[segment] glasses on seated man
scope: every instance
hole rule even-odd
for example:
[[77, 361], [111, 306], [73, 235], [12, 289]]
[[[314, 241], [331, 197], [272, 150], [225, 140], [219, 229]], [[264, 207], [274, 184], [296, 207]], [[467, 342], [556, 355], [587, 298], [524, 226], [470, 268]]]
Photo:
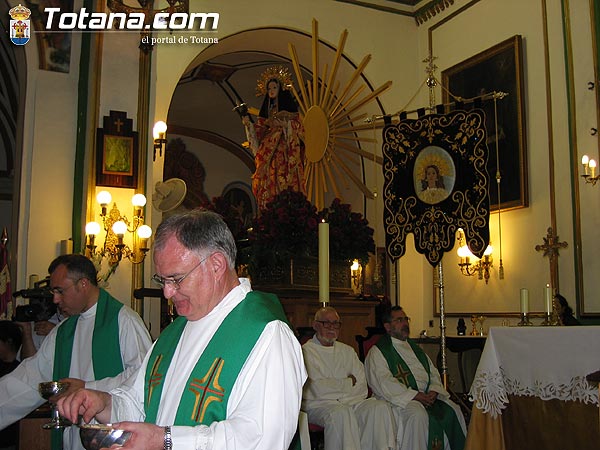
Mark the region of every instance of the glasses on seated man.
[[342, 323], [341, 321], [331, 321], [321, 320], [317, 320], [315, 321], [321, 324], [326, 328], [329, 328], [338, 329], [341, 327]]

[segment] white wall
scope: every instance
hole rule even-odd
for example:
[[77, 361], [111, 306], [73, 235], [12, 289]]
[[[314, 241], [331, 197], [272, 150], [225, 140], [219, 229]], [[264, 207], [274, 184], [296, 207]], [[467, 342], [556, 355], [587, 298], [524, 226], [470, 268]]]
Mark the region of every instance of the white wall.
[[[281, 26], [311, 32], [311, 18], [319, 19], [319, 37], [335, 45], [343, 29], [349, 29], [346, 54], [357, 63], [368, 52], [374, 56], [365, 74], [374, 87], [392, 79], [393, 87], [380, 98], [387, 112], [394, 112], [407, 105], [425, 76], [423, 59], [427, 56], [430, 36], [439, 76], [441, 71], [516, 34], [524, 37], [524, 61], [530, 207], [502, 213], [502, 246], [506, 277], [504, 281], [497, 280], [496, 263], [489, 285], [459, 275], [455, 253], [443, 257], [447, 308], [467, 312], [517, 312], [519, 287], [530, 288], [532, 309], [542, 311], [541, 289], [549, 280], [548, 260], [533, 248], [542, 242], [550, 223], [549, 170], [548, 144], [553, 141], [559, 238], [569, 242], [569, 247], [560, 253], [560, 289], [574, 306], [576, 282], [573, 258], [573, 230], [571, 204], [573, 174], [569, 146], [560, 0], [548, 0], [550, 72], [545, 71], [541, 0], [489, 0], [476, 2], [454, 17], [449, 17], [471, 2], [460, 0], [418, 28], [411, 18], [330, 1], [310, 0], [291, 2], [282, 9], [280, 1], [268, 0], [258, 2], [210, 0], [191, 8], [220, 12], [218, 37], [223, 37], [260, 26]], [[17, 288], [24, 286], [27, 274], [34, 273], [44, 274], [49, 261], [58, 254], [58, 241], [70, 237], [73, 189], [73, 165], [75, 146], [79, 35], [74, 35], [70, 74], [37, 71], [37, 56], [34, 44], [27, 47], [29, 81], [27, 94], [23, 184], [21, 203], [19, 258]], [[138, 49], [135, 34], [105, 34], [98, 111], [98, 123], [109, 110], [125, 110], [134, 121], [137, 115]], [[596, 105], [584, 86], [592, 75], [590, 52], [589, 13], [587, 2], [569, 2], [571, 6], [572, 33], [578, 106], [577, 138], [583, 151], [597, 148], [597, 139], [588, 136]], [[422, 256], [415, 253], [411, 241], [407, 255], [400, 260], [400, 302], [413, 318], [413, 332], [428, 328], [428, 321], [434, 317], [431, 281], [432, 268]], [[163, 45], [155, 48], [152, 58], [153, 69], [150, 123], [167, 117], [171, 96], [182, 73], [202, 49], [202, 45], [175, 46]], [[376, 229], [377, 245], [384, 246], [381, 198], [377, 202], [367, 201], [367, 218]], [[598, 208], [590, 206], [583, 211], [582, 219], [585, 239], [597, 238]], [[153, 163], [149, 152], [147, 193], [150, 198], [155, 182], [162, 178], [162, 158]], [[213, 160], [203, 156], [201, 162], [212, 165], [206, 193], [212, 196], [219, 191], [218, 183], [213, 184]], [[586, 205], [597, 205], [599, 195], [587, 186], [580, 192]], [[367, 165], [367, 185], [378, 185], [381, 193], [382, 178]], [[124, 300], [129, 298], [129, 286], [125, 283], [112, 293]], [[410, 108], [428, 105], [427, 91], [423, 91]], [[491, 236], [496, 248], [499, 241], [495, 217], [491, 217]], [[154, 229], [161, 217], [148, 206], [147, 215]], [[585, 264], [594, 269], [593, 251], [585, 249]], [[552, 95], [551, 106], [546, 95], [546, 80], [549, 75]], [[362, 210], [362, 198], [352, 197], [353, 209]], [[597, 289], [589, 281], [585, 286], [587, 296]], [[152, 270], [151, 264], [146, 264], [146, 282]], [[455, 322], [449, 321], [448, 330], [455, 329]]]

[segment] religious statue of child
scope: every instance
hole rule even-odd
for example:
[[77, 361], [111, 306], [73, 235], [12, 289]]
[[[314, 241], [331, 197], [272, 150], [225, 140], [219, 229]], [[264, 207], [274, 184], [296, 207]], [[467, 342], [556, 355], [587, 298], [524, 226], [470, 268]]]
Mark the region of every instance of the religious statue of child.
[[298, 107], [290, 90], [291, 84], [291, 78], [287, 69], [280, 66], [268, 68], [262, 75], [257, 86], [257, 95], [264, 95], [263, 103], [255, 124], [251, 123], [250, 115], [241, 113], [249, 143], [255, 157], [255, 171], [252, 177], [252, 189], [257, 201], [259, 212], [279, 193], [290, 188], [299, 192], [306, 193], [304, 176], [304, 129], [298, 113]]

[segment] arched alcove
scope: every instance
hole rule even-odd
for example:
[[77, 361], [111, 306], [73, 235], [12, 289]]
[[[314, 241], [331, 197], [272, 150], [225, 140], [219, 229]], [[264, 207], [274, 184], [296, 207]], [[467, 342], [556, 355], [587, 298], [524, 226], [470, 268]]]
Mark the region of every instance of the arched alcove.
[[[254, 108], [259, 108], [263, 98], [255, 96], [257, 80], [267, 68], [276, 65], [284, 65], [294, 74], [288, 45], [292, 44], [296, 49], [304, 80], [312, 80], [312, 36], [305, 32], [279, 27], [264, 27], [239, 32], [222, 39], [200, 52], [187, 67], [175, 88], [170, 104], [167, 122], [169, 138], [178, 137], [185, 142], [186, 150], [196, 155], [206, 169], [206, 194], [211, 198], [221, 194], [228, 183], [241, 182], [250, 183], [250, 178], [254, 170], [254, 161], [250, 150], [240, 145], [247, 139], [239, 115], [232, 109], [238, 104], [243, 102]], [[350, 79], [357, 68], [357, 62], [365, 55], [350, 55], [342, 54], [337, 77], [342, 87]], [[350, 182], [342, 185], [345, 201], [352, 204], [355, 210], [365, 210], [366, 204], [360, 190]], [[319, 40], [319, 67], [326, 64], [331, 69], [337, 49], [335, 45]], [[373, 169], [367, 167], [363, 158], [357, 158], [358, 164], [352, 168], [357, 178], [364, 182], [367, 177], [365, 170], [372, 174]], [[373, 101], [362, 109], [366, 116], [384, 114], [383, 108], [378, 101]], [[375, 89], [361, 71], [355, 86], [367, 94]], [[370, 145], [364, 151], [380, 153], [380, 149]], [[331, 191], [327, 196], [326, 204], [330, 203], [334, 196]], [[168, 153], [165, 158], [165, 166], [169, 166]], [[368, 135], [372, 137], [373, 132], [369, 130]], [[294, 84], [298, 87], [295, 75]]]

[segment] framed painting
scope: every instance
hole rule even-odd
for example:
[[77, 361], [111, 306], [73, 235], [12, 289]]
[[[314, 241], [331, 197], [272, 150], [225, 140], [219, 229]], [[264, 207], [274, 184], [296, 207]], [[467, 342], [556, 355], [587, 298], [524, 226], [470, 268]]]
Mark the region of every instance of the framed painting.
[[[443, 93], [444, 104], [455, 104], [456, 96], [462, 99], [460, 108], [468, 110], [476, 106], [482, 108], [486, 115], [487, 144], [490, 156], [487, 166], [490, 177], [490, 206], [491, 210], [527, 207], [529, 202], [528, 193], [527, 161], [525, 119], [523, 92], [522, 36], [516, 35], [454, 66], [442, 71], [442, 84], [446, 88]], [[491, 99], [493, 92], [503, 92], [509, 94], [503, 98], [495, 100]], [[500, 176], [500, 199], [496, 185], [496, 176], [498, 169]]]
[[97, 129], [96, 154], [96, 185], [103, 186], [125, 188], [136, 188], [137, 184], [138, 160], [138, 142], [137, 133], [131, 130], [132, 120], [126, 118], [126, 112], [110, 111], [110, 115], [104, 117], [104, 128]]

